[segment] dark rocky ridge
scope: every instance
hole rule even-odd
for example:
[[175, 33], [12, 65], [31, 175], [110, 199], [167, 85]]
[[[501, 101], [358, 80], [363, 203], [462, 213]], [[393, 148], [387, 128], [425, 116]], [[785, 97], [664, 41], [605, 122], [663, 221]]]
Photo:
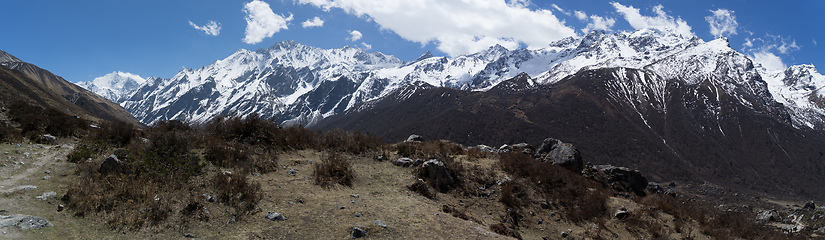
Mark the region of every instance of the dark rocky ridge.
[[[547, 136], [553, 136], [578, 147], [585, 162], [623, 166], [639, 169], [654, 181], [669, 181], [674, 180], [698, 183], [706, 181], [739, 190], [747, 190], [782, 196], [825, 199], [825, 187], [818, 183], [825, 181], [825, 134], [814, 130], [794, 128], [781, 108], [759, 107], [752, 108], [744, 105], [709, 81], [691, 85], [676, 81], [668, 81], [662, 103], [649, 99], [626, 101], [615, 96], [610, 84], [634, 79], [617, 79], [613, 73], [618, 69], [600, 69], [580, 72], [556, 84], [547, 86], [512, 88], [523, 85], [524, 79], [519, 77], [509, 80], [486, 92], [472, 92], [443, 88], [419, 88], [407, 98], [391, 95], [371, 104], [372, 108], [333, 116], [319, 123], [317, 128], [340, 128], [374, 133], [391, 142], [403, 141], [411, 132], [435, 139], [448, 139], [466, 145], [489, 144], [508, 144], [526, 141], [537, 146]], [[757, 100], [758, 96], [742, 94], [743, 98]], [[640, 72], [644, 70], [622, 69], [628, 72]], [[714, 115], [707, 109], [717, 109]]]

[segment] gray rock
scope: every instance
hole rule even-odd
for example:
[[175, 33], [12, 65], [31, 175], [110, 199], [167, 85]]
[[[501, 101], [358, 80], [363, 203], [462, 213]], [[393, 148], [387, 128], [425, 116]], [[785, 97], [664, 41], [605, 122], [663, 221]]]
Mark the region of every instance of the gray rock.
[[439, 191], [443, 193], [447, 192], [455, 185], [456, 181], [451, 175], [450, 171], [447, 168], [444, 163], [436, 159], [431, 159], [421, 164], [421, 171], [426, 179], [433, 186]]
[[424, 141], [423, 137], [419, 135], [413, 134], [412, 134], [404, 141], [407, 142], [420, 142]]
[[60, 204], [57, 206], [57, 211], [60, 212], [62, 212], [64, 209], [64, 205]]
[[351, 194], [350, 196], [356, 199], [357, 199], [361, 196], [358, 194]]
[[46, 227], [53, 227], [53, 225], [47, 220], [43, 218], [34, 216], [27, 216], [20, 220], [20, 222], [16, 225], [19, 227], [23, 230], [32, 229], [38, 229]]
[[23, 218], [27, 216], [28, 215], [16, 214], [8, 216], [4, 215], [0, 215], [0, 228], [9, 227], [17, 225]]
[[816, 205], [813, 200], [806, 202], [802, 208], [805, 209], [809, 209], [811, 210], [816, 209]]
[[361, 213], [355, 213], [355, 217], [359, 217], [359, 218], [363, 216]]
[[617, 210], [615, 214], [614, 215], [616, 218], [622, 220], [626, 219], [629, 213], [626, 209], [622, 208], [622, 209]]
[[52, 177], [50, 176], [45, 176], [41, 178], [44, 180], [48, 180]]
[[394, 165], [404, 167], [408, 167], [413, 166], [414, 162], [416, 162], [412, 159], [408, 158], [401, 158], [391, 161]]
[[584, 167], [584, 164], [580, 153], [576, 147], [569, 143], [565, 143], [557, 139], [551, 138], [546, 138], [536, 152], [543, 161], [550, 161], [574, 172], [578, 173], [582, 171]]
[[274, 221], [284, 221], [285, 219], [285, 218], [282, 214], [270, 211], [263, 217], [265, 218]]
[[43, 193], [42, 195], [35, 197], [36, 199], [41, 200], [46, 200], [46, 199], [55, 197], [58, 194], [55, 192], [51, 191], [49, 192]]
[[606, 175], [608, 184], [615, 190], [626, 192], [633, 192], [640, 196], [644, 196], [645, 194], [644, 190], [648, 187], [648, 181], [638, 170], [631, 170], [625, 167], [617, 167], [609, 165], [597, 165], [593, 167], [598, 171], [603, 173]]
[[42, 143], [55, 144], [57, 140], [58, 139], [54, 136], [49, 134], [43, 134], [38, 136], [38, 142]]
[[352, 239], [361, 238], [366, 236], [367, 234], [368, 233], [364, 230], [358, 227], [353, 227], [350, 231], [350, 235]]
[[107, 175], [113, 173], [119, 173], [123, 171], [125, 167], [123, 162], [121, 160], [120, 161], [116, 155], [112, 154], [104, 160], [104, 161], [101, 165], [99, 171], [100, 174]]
[[184, 236], [186, 238], [196, 238], [196, 236], [194, 234], [190, 233], [185, 233]]
[[763, 223], [768, 222], [776, 222], [781, 220], [781, 218], [777, 212], [776, 210], [762, 210], [757, 214], [756, 221], [759, 222]]
[[569, 234], [570, 233], [566, 231], [562, 231], [561, 233], [561, 237], [564, 238], [566, 238]]
[[288, 170], [288, 174], [292, 176], [296, 176], [297, 174], [297, 172], [298, 170], [294, 168], [292, 168]]
[[815, 231], [820, 234], [825, 234], [825, 227], [822, 227], [818, 229]]
[[387, 225], [384, 221], [380, 220], [377, 220], [373, 223], [377, 226], [385, 228], [387, 227]]

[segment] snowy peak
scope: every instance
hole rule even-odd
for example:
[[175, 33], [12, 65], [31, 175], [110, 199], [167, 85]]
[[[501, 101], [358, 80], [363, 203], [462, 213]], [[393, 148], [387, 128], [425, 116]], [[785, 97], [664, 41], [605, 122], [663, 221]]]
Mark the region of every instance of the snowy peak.
[[118, 98], [131, 92], [139, 88], [142, 84], [146, 83], [146, 80], [138, 75], [125, 72], [116, 71], [94, 79], [92, 81], [78, 82], [77, 85], [85, 88], [101, 96], [114, 102], [117, 102]]
[[1, 50], [0, 51], [0, 63], [5, 62], [22, 62], [21, 60], [10, 54]]

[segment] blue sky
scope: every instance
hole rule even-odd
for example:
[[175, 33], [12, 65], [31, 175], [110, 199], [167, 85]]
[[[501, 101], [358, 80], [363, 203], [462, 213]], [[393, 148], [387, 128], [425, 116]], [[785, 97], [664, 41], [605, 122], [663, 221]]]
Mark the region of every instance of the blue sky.
[[293, 40], [306, 45], [323, 48], [338, 48], [349, 45], [393, 55], [407, 62], [427, 51], [444, 56], [454, 56], [473, 52], [497, 43], [512, 49], [520, 47], [535, 48], [567, 36], [582, 36], [586, 30], [631, 31], [640, 27], [666, 27], [677, 28], [708, 41], [721, 35], [729, 38], [732, 47], [774, 68], [798, 64], [812, 64], [824, 68], [825, 33], [824, 29], [825, 1], [814, 0], [796, 1], [706, 1], [611, 1], [466, 0], [419, 0], [411, 1], [361, 0], [221, 0], [73, 1], [26, 0], [22, 1], [3, 1], [0, 17], [0, 49], [61, 76], [72, 82], [87, 81], [114, 71], [130, 72], [145, 77], [154, 76], [168, 78], [184, 68], [198, 68], [228, 56], [241, 48], [253, 50], [267, 47], [284, 40]]

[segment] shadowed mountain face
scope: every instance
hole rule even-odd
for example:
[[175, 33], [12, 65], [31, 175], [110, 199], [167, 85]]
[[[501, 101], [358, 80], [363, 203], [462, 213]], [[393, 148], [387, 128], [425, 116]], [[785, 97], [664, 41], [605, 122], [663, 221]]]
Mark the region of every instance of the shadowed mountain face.
[[553, 137], [572, 143], [580, 149], [585, 160], [594, 164], [611, 164], [638, 168], [655, 181], [676, 180], [699, 183], [706, 181], [736, 189], [764, 192], [786, 196], [825, 198], [825, 187], [818, 183], [825, 181], [825, 134], [808, 128], [795, 128], [789, 121], [788, 113], [774, 103], [769, 102], [747, 106], [741, 102], [758, 102], [764, 97], [751, 93], [734, 91], [732, 95], [721, 89], [720, 84], [710, 80], [688, 83], [681, 81], [667, 80], [637, 84], [655, 77], [644, 70], [616, 68], [581, 71], [553, 85], [535, 85], [527, 75], [521, 75], [504, 82], [486, 92], [472, 92], [427, 86], [402, 89], [363, 108], [325, 119], [318, 124], [317, 128], [340, 128], [374, 133], [391, 142], [400, 141], [413, 133], [432, 139], [447, 139], [468, 145], [484, 144], [495, 145], [525, 142], [538, 146], [544, 138]]
[[138, 126], [143, 125], [128, 112], [120, 106], [70, 82], [52, 73], [33, 64], [24, 62], [7, 53], [0, 51], [0, 77], [2, 90], [0, 96], [0, 100], [7, 102], [22, 100], [38, 106], [57, 109], [74, 116], [80, 116], [92, 120], [123, 121]]

